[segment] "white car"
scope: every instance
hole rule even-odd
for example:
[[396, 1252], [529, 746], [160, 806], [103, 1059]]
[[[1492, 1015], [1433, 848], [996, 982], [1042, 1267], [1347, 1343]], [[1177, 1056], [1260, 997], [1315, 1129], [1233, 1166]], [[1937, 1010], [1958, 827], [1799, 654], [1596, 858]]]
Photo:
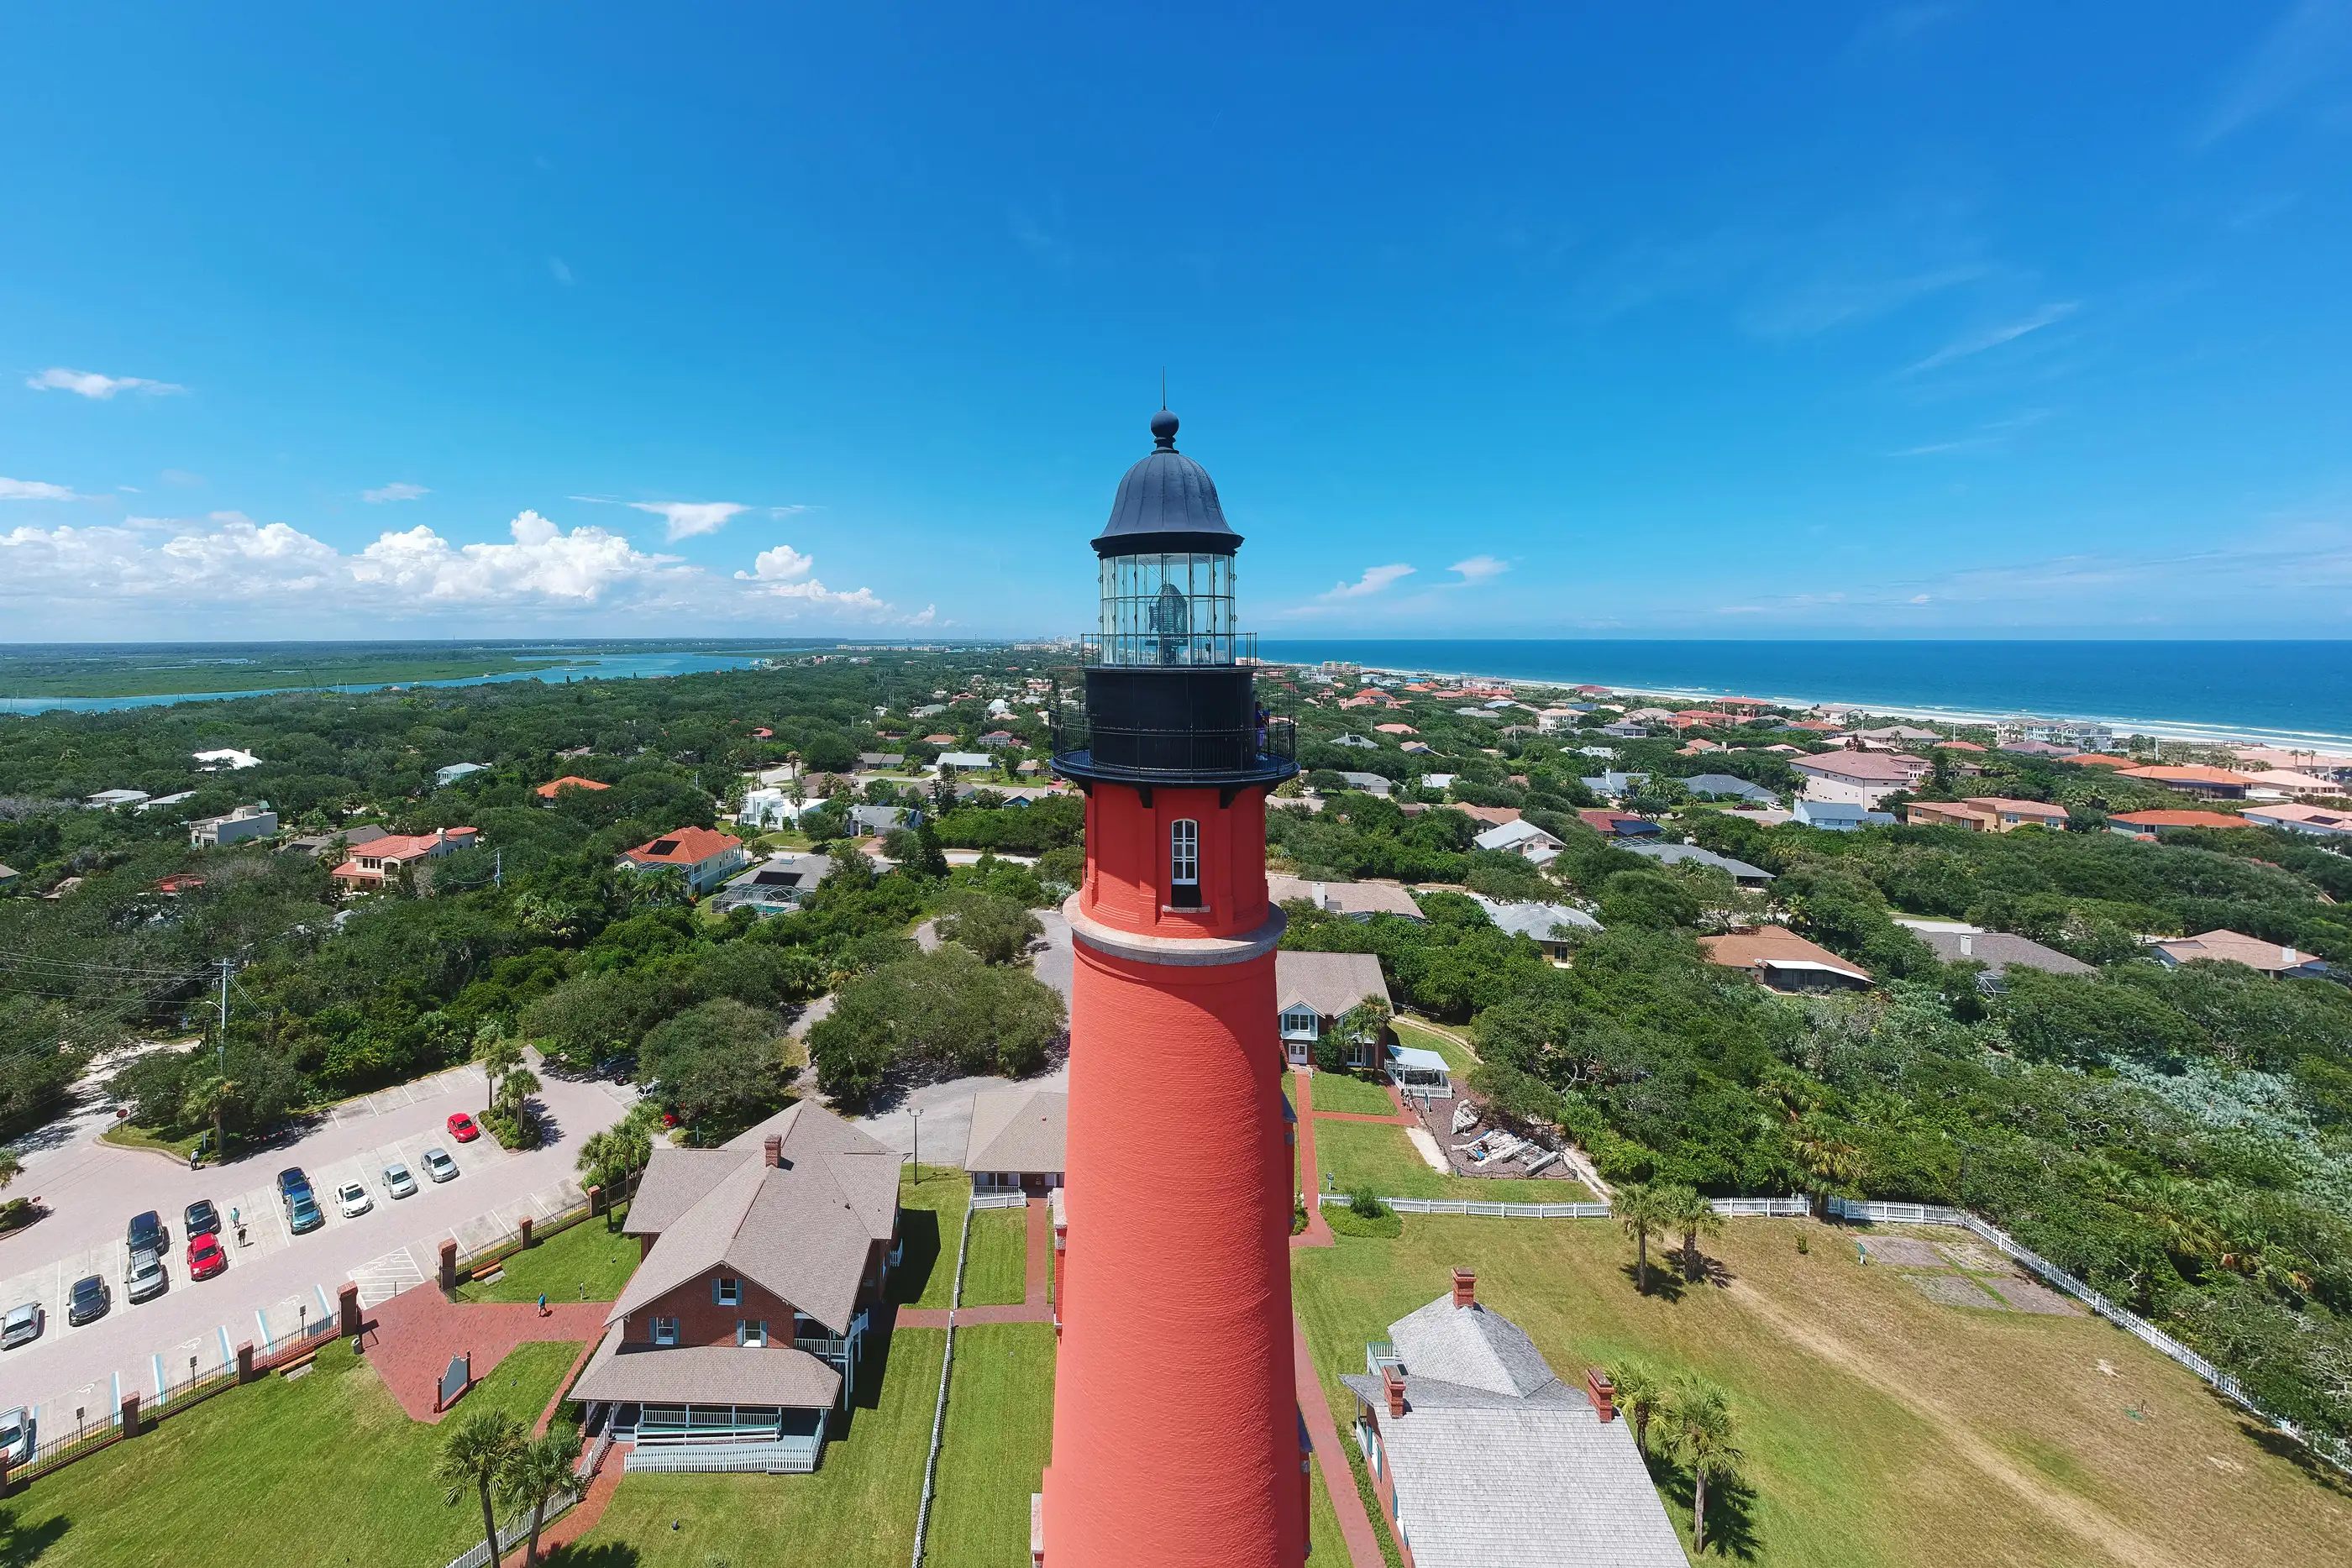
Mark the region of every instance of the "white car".
[[414, 1176], [404, 1164], [395, 1163], [384, 1168], [383, 1176], [390, 1197], [395, 1200], [415, 1195], [419, 1188]]
[[344, 1218], [352, 1218], [368, 1212], [373, 1207], [372, 1198], [363, 1186], [355, 1182], [344, 1184], [338, 1188], [337, 1196], [340, 1209]]
[[0, 1455], [11, 1468], [21, 1465], [30, 1459], [35, 1445], [35, 1424], [25, 1408], [17, 1407], [0, 1415]]
[[420, 1159], [428, 1176], [437, 1184], [453, 1179], [459, 1174], [456, 1163], [446, 1152], [436, 1146], [425, 1151]]

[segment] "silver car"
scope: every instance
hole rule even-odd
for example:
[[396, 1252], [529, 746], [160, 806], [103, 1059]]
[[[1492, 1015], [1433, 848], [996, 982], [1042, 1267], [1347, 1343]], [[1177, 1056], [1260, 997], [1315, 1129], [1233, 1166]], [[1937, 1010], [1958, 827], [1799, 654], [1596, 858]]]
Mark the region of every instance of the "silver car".
[[168, 1289], [168, 1276], [159, 1255], [152, 1250], [143, 1249], [132, 1254], [125, 1272], [126, 1295], [132, 1303], [140, 1303], [161, 1295]]
[[425, 1149], [420, 1159], [428, 1176], [436, 1183], [454, 1179], [459, 1173], [456, 1163], [446, 1152], [437, 1147]]
[[26, 1302], [8, 1310], [4, 1323], [0, 1323], [0, 1349], [11, 1348], [32, 1342], [39, 1337], [45, 1326], [45, 1312], [38, 1302]]
[[415, 1195], [419, 1189], [416, 1181], [404, 1164], [395, 1163], [383, 1168], [383, 1176], [389, 1196], [395, 1200]]
[[25, 1407], [16, 1407], [0, 1415], [0, 1453], [11, 1468], [22, 1465], [31, 1458], [35, 1446], [35, 1422]]

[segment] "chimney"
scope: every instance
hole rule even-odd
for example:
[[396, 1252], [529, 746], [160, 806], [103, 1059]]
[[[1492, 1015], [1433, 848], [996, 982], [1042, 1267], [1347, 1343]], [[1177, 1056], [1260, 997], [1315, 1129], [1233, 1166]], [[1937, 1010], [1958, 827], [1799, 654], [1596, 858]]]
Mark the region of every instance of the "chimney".
[[1384, 1364], [1381, 1369], [1388, 1412], [1392, 1418], [1401, 1418], [1405, 1413], [1405, 1387], [1404, 1375], [1401, 1367], [1392, 1364]]
[[763, 1158], [766, 1165], [773, 1168], [782, 1165], [782, 1137], [777, 1134], [770, 1134], [763, 1141]]
[[1972, 956], [1974, 932], [1961, 932], [1959, 936], [1959, 956], [1964, 958]]
[[1457, 1267], [1453, 1271], [1453, 1303], [1457, 1310], [1475, 1305], [1475, 1276], [1473, 1270]]
[[1608, 1424], [1614, 1416], [1613, 1383], [1605, 1372], [1597, 1366], [1587, 1369], [1585, 1376], [1587, 1393], [1602, 1424]]
[[2282, 945], [2279, 950], [2279, 961], [2282, 967], [2290, 967], [2294, 966], [2298, 958], [2297, 949], [2288, 945]]

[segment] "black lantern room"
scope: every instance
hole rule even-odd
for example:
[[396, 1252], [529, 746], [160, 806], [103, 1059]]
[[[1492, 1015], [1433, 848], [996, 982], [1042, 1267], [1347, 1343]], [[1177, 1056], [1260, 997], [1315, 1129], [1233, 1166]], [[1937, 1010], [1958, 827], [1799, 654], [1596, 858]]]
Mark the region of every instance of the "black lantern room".
[[1163, 408], [1150, 422], [1156, 446], [1121, 479], [1107, 527], [1093, 541], [1100, 570], [1100, 630], [1085, 640], [1085, 717], [1056, 727], [1055, 770], [1085, 785], [1099, 780], [1225, 786], [1279, 781], [1296, 771], [1288, 723], [1269, 719], [1255, 691], [1255, 635], [1236, 631], [1234, 557], [1243, 540], [1226, 523], [1214, 483], [1201, 465], [1175, 450], [1178, 418]]

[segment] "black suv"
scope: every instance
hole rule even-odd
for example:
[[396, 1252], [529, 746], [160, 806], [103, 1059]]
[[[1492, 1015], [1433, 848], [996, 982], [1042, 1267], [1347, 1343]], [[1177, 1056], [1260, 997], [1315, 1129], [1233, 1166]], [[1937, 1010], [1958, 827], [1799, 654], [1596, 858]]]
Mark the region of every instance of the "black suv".
[[169, 1250], [170, 1241], [168, 1232], [156, 1211], [146, 1211], [132, 1218], [129, 1224], [126, 1240], [129, 1250], [134, 1254], [143, 1249], [154, 1252], [160, 1257]]
[[197, 1236], [218, 1233], [221, 1229], [221, 1220], [216, 1209], [210, 1200], [201, 1199], [187, 1206], [184, 1212], [184, 1232], [191, 1240]]

